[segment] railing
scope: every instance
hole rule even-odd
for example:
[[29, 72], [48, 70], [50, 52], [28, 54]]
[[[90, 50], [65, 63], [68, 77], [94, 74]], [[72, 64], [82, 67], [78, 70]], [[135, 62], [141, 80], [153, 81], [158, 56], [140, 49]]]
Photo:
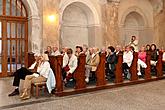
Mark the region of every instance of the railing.
[[[159, 54], [158, 61], [156, 66], [157, 72], [156, 76], [154, 77], [151, 76], [151, 71], [150, 60], [151, 58], [150, 53], [147, 53], [146, 61], [147, 67], [145, 70], [144, 80], [143, 78], [139, 78], [137, 74], [137, 69], [138, 53], [135, 52], [133, 55], [134, 56], [132, 64], [130, 68], [130, 72], [131, 76], [130, 80], [125, 81], [123, 78], [122, 67], [123, 57], [122, 53], [119, 53], [118, 58], [118, 62], [116, 65], [115, 78], [114, 82], [110, 82], [106, 81], [105, 76], [105, 64], [106, 56], [105, 54], [101, 54], [100, 57], [100, 62], [97, 69], [95, 73], [96, 77], [96, 85], [94, 86], [87, 85], [85, 81], [85, 62], [86, 56], [83, 54], [80, 55], [78, 59], [78, 66], [74, 73], [75, 83], [76, 81], [75, 87], [73, 88], [66, 89], [63, 84], [62, 77], [62, 64], [63, 60], [62, 56], [49, 56], [51, 67], [55, 74], [56, 80], [56, 90], [55, 94], [58, 96], [62, 96], [74, 94], [82, 93], [100, 90], [103, 89], [113, 88], [116, 87], [129, 85], [143, 83], [147, 82], [152, 81], [163, 79], [165, 78], [165, 76], [163, 76], [162, 59], [162, 52], [159, 52]], [[31, 65], [34, 60], [33, 55], [35, 54], [29, 54], [28, 59], [29, 57], [28, 64], [29, 65]]]

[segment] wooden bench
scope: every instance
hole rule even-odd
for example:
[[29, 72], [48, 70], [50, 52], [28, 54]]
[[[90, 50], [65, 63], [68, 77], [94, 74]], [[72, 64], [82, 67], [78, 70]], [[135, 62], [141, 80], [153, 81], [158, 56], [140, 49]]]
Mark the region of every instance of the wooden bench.
[[74, 77], [76, 81], [76, 83], [75, 88], [70, 88], [65, 89], [63, 85], [62, 76], [62, 67], [63, 57], [61, 56], [54, 57], [51, 59], [50, 57], [51, 66], [52, 64], [52, 70], [54, 67], [56, 82], [56, 90], [55, 95], [60, 96], [64, 96], [68, 95], [84, 93], [89, 92], [96, 91], [104, 89], [114, 88], [123, 86], [127, 86], [135, 84], [143, 83], [153, 81], [164, 79], [165, 79], [165, 76], [163, 76], [162, 67], [162, 57], [161, 52], [159, 55], [158, 62], [156, 66], [157, 71], [158, 73], [156, 77], [151, 77], [150, 58], [151, 58], [150, 53], [147, 53], [146, 61], [147, 67], [145, 70], [145, 75], [143, 80], [143, 78], [139, 79], [137, 75], [137, 53], [134, 53], [134, 57], [130, 72], [131, 74], [132, 75], [130, 80], [128, 81], [124, 81], [122, 74], [122, 63], [123, 57], [121, 52], [118, 56], [118, 63], [116, 64], [115, 79], [115, 83], [111, 82], [107, 83], [105, 79], [105, 56], [104, 54], [101, 55], [100, 60], [100, 64], [98, 64], [102, 66], [99, 66], [96, 72], [96, 76], [97, 80], [95, 87], [94, 85], [90, 86], [86, 86], [85, 79], [85, 55], [80, 55], [78, 61], [78, 66], [76, 70], [75, 71]]

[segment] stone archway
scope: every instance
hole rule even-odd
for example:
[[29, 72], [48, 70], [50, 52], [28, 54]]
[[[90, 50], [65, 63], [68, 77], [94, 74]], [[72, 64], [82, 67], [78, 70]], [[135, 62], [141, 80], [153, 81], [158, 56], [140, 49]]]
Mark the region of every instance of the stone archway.
[[[97, 45], [97, 41], [96, 39], [100, 36], [96, 36], [97, 31], [96, 30], [97, 27], [100, 26], [99, 19], [98, 15], [95, 9], [89, 1], [81, 0], [73, 0], [72, 2], [70, 1], [62, 3], [61, 4], [61, 14], [60, 18], [61, 32], [61, 42], [60, 40], [61, 47], [70, 47], [74, 49], [75, 47], [75, 45], [81, 45], [86, 44], [89, 46], [95, 46]], [[102, 43], [100, 40], [98, 41], [101, 43]], [[88, 2], [90, 3], [87, 3]]]
[[[143, 36], [142, 33], [143, 29], [144, 31], [144, 27], [145, 25], [144, 20], [140, 14], [136, 12], [133, 12], [129, 13], [126, 17], [124, 25], [124, 38], [125, 36], [124, 41], [125, 39], [124, 43], [125, 45], [129, 43], [131, 38], [131, 36], [135, 36], [139, 37]], [[140, 39], [144, 39], [142, 38], [137, 38]], [[138, 43], [142, 43], [141, 41]], [[143, 40], [142, 40], [143, 42], [145, 41]]]
[[139, 40], [139, 46], [144, 45], [146, 45], [148, 43], [152, 43], [153, 35], [153, 30], [152, 28], [153, 22], [151, 23], [148, 21], [152, 21], [148, 19], [150, 18], [147, 18], [141, 9], [137, 7], [132, 7], [130, 8], [123, 14], [120, 24], [121, 35], [120, 34], [123, 43], [122, 44], [122, 45], [126, 45], [130, 42], [131, 36], [137, 36], [137, 37]]

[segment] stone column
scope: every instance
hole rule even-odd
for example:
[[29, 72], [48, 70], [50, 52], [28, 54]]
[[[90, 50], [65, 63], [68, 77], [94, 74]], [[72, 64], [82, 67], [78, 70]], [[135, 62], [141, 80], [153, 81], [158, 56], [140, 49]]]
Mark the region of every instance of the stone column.
[[105, 4], [102, 5], [102, 12], [103, 26], [104, 38], [105, 40], [104, 39], [105, 46], [111, 45], [115, 45], [118, 44], [119, 34], [118, 19], [118, 13], [119, 1], [112, 0], [110, 1], [109, 1]]
[[42, 26], [43, 28], [42, 23], [43, 23], [42, 18], [42, 0], [38, 0], [32, 1], [33, 0], [28, 0], [27, 2], [29, 5], [29, 9], [30, 7], [29, 11], [30, 11], [28, 19], [28, 28], [29, 26], [28, 30], [29, 34], [28, 32], [28, 48], [29, 50], [27, 51], [32, 52], [41, 52], [42, 50], [42, 28], [43, 30]]
[[[45, 48], [46, 49], [47, 46], [57, 46], [58, 48], [59, 44], [59, 31], [60, 33], [59, 28], [59, 6], [60, 0], [44, 0], [43, 3], [43, 52]], [[49, 18], [49, 16], [52, 16], [53, 14], [54, 18], [55, 16], [54, 21], [50, 21]]]

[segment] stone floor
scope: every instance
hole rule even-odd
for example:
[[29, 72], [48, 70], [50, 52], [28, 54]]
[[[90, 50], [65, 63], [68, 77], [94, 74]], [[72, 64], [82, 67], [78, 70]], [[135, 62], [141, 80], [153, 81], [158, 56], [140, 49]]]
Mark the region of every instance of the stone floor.
[[9, 93], [13, 90], [12, 83], [12, 78], [0, 78], [0, 110], [164, 110], [165, 108], [165, 80], [162, 80], [148, 83], [135, 85], [106, 90], [99, 91], [95, 92], [82, 94], [63, 97], [54, 97], [56, 96], [50, 97], [45, 97], [43, 96], [36, 100], [33, 96], [30, 100], [22, 101], [18, 98], [20, 96], [8, 97], [8, 93]]

